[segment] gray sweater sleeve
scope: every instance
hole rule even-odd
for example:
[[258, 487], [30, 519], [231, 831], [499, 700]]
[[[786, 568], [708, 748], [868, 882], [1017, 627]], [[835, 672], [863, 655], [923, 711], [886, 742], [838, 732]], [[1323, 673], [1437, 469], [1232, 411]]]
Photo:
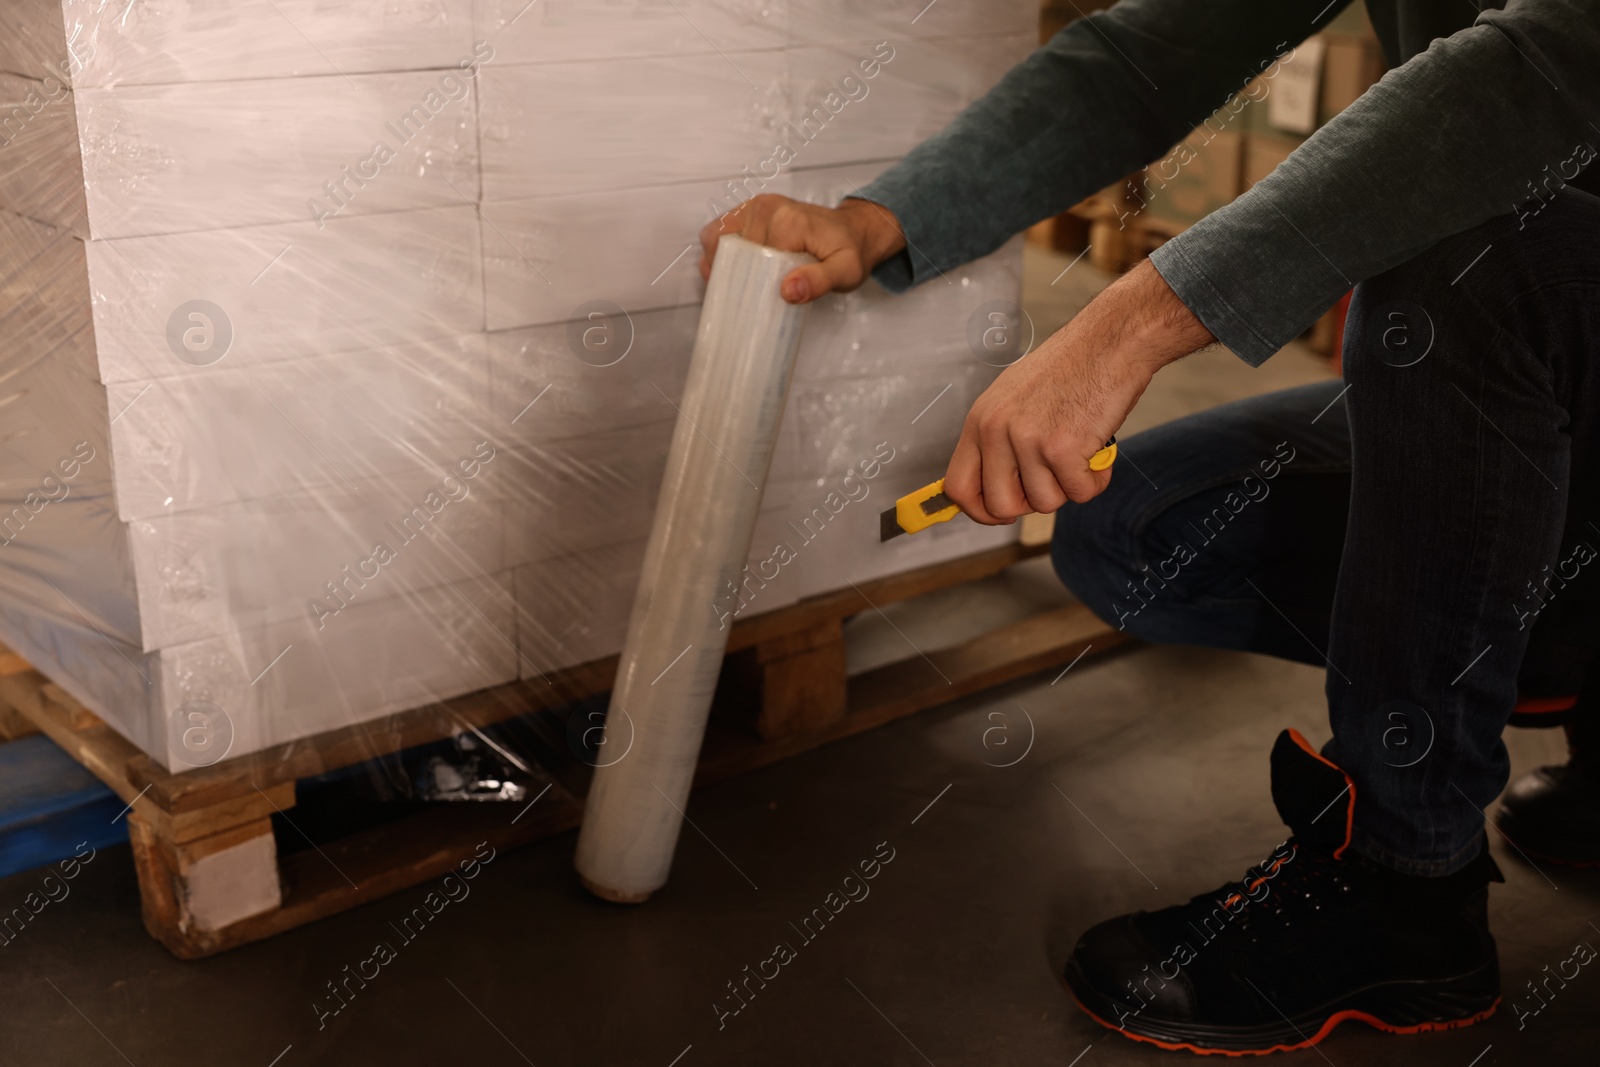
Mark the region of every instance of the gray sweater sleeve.
[[[1157, 250], [1153, 265], [1214, 335], [1249, 362], [1259, 365], [1358, 281], [1399, 264], [1440, 239], [1529, 201], [1550, 174], [1573, 177], [1572, 160], [1587, 163], [1600, 119], [1600, 0], [1512, 0], [1404, 64], [1314, 135], [1266, 180]], [[897, 212], [910, 247], [874, 272], [887, 287], [903, 288], [994, 249], [1010, 235], [1157, 157], [1279, 53], [1317, 29], [1342, 6], [1284, 0], [1128, 0], [1074, 23], [1012, 72], [982, 100], [860, 193]]]
[[1595, 0], [1511, 0], [1503, 10], [1486, 11], [1469, 28], [1442, 39], [1395, 70], [1309, 139], [1264, 181], [1160, 248], [1152, 258], [1158, 271], [1215, 336], [1252, 365], [1261, 363], [1301, 331], [1355, 283], [1404, 262], [1446, 236], [1460, 232], [1497, 215], [1529, 211], [1594, 158], [1600, 122], [1600, 3]]
[[1006, 75], [997, 87], [858, 193], [895, 211], [906, 233], [909, 249], [879, 266], [874, 275], [889, 289], [901, 290], [993, 250], [1018, 231], [1055, 214], [1160, 156], [1279, 56], [1332, 18], [1349, 0], [1126, 0], [1075, 21]]

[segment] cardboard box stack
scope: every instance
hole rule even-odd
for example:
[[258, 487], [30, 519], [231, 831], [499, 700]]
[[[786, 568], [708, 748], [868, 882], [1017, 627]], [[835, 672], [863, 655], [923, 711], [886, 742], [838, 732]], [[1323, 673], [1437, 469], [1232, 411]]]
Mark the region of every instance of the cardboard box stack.
[[[839, 0], [526, 5], [524, 0], [188, 0], [114, 7], [95, 0], [14, 0], [0, 14], [0, 431], [0, 636], [164, 765], [180, 769], [605, 655], [620, 647], [697, 320], [699, 227], [757, 191], [833, 202], [944, 124], [1032, 47], [1034, 8], [1016, 0], [973, 5], [882, 4], [869, 14]], [[757, 580], [712, 609], [732, 619], [842, 585], [999, 543], [1012, 535], [965, 524], [878, 547], [875, 511], [940, 472], [968, 403], [1018, 350], [1016, 244], [903, 298], [869, 286], [815, 307], [750, 563]], [[225, 731], [196, 757], [192, 730]], [[973, 321], [1008, 335], [996, 349]]]
[[1378, 43], [1361, 4], [1344, 9], [1326, 29], [1287, 51], [1283, 59], [1270, 65], [1166, 156], [1149, 166], [1135, 184], [1144, 222], [1171, 234], [1197, 221], [1267, 176], [1319, 127], [1348, 106], [1381, 77], [1385, 69]]

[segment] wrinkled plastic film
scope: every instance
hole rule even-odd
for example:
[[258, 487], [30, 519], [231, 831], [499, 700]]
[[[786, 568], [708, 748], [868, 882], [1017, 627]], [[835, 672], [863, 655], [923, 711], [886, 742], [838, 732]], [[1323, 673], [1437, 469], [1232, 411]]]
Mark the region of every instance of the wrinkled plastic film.
[[[727, 180], [769, 158], [785, 121], [813, 109], [916, 8], [868, 17], [832, 0], [793, 4], [716, 0], [558, 8], [507, 0], [242, 0], [238, 3], [11, 0], [0, 5], [0, 638], [165, 767], [179, 772], [223, 758], [276, 758], [324, 732], [357, 726], [385, 752], [389, 716], [521, 679], [538, 685], [622, 648], [692, 351], [703, 288], [692, 246], [711, 209], [763, 190], [833, 204], [968, 104], [1029, 48], [1030, 6], [1007, 0], [1007, 14], [927, 11], [875, 77], [761, 190]], [[999, 370], [974, 357], [964, 331], [985, 303], [1016, 299], [1021, 263], [1016, 243], [932, 286], [894, 297], [873, 285], [814, 305], [756, 523], [753, 569], [784, 543], [800, 551], [756, 596], [723, 604], [736, 618], [1006, 541], [1012, 532], [967, 526], [878, 547], [870, 514], [883, 498], [939, 475], [968, 405]], [[830, 514], [824, 502], [886, 440], [895, 452], [862, 501]], [[599, 92], [585, 121], [569, 121], [540, 105], [579, 82]], [[227, 725], [226, 744], [186, 748], [196, 712]], [[597, 137], [605, 114], [626, 115], [629, 139]]]
[[581, 875], [600, 895], [637, 899], [664, 885], [671, 863], [729, 633], [729, 614], [721, 608], [730, 591], [739, 589], [778, 435], [807, 306], [786, 304], [779, 292], [783, 277], [812, 257], [776, 251], [736, 237], [723, 237], [708, 285], [694, 350], [607, 718], [607, 736], [632, 745], [628, 755], [597, 769], [588, 799], [575, 862]]

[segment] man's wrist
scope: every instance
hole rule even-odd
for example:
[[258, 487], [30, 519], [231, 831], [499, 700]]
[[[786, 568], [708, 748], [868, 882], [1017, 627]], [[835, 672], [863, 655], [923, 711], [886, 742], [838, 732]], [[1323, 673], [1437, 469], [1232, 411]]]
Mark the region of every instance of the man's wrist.
[[899, 220], [889, 209], [875, 202], [857, 197], [848, 197], [836, 209], [847, 217], [847, 222], [862, 236], [865, 265], [869, 272], [878, 265], [904, 249], [906, 242]]
[[1106, 296], [1115, 296], [1117, 306], [1114, 312], [1123, 315], [1127, 328], [1121, 340], [1129, 357], [1138, 361], [1150, 363], [1157, 369], [1215, 343], [1216, 339], [1200, 320], [1175, 293], [1149, 260], [1144, 260], [1107, 292]]

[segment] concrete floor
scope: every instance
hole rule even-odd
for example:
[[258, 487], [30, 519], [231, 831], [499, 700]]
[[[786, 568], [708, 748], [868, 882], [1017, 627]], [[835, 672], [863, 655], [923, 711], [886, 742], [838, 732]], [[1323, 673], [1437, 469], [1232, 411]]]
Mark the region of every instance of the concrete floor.
[[[1178, 648], [1145, 648], [1084, 661], [1060, 678], [1034, 677], [696, 793], [670, 884], [645, 908], [603, 906], [579, 889], [571, 872], [571, 834], [500, 856], [410, 944], [389, 926], [423, 901], [426, 886], [209, 961], [179, 964], [143, 933], [128, 850], [105, 850], [0, 955], [0, 1064], [279, 1067], [321, 1064], [628, 1065], [980, 1065], [1048, 1063], [1096, 1067], [1178, 1061], [1099, 1029], [1072, 1006], [1056, 978], [1063, 958], [1086, 925], [1134, 907], [1158, 907], [1237, 878], [1284, 836], [1268, 799], [1267, 752], [1278, 729], [1294, 725], [1316, 741], [1326, 735], [1319, 670], [1262, 658]], [[1282, 1060], [1330, 1065], [1589, 1063], [1600, 1029], [1600, 976], [1584, 972], [1523, 1029], [1509, 1010], [1469, 1030], [1399, 1039], [1346, 1025], [1323, 1045]], [[1509, 882], [1492, 899], [1507, 993], [1568, 956], [1577, 940], [1600, 941], [1600, 876], [1531, 869], [1494, 843]], [[898, 630], [875, 617], [852, 624], [853, 660], [864, 665], [933, 646], [1064, 597], [1042, 561], [892, 612]], [[1146, 421], [1319, 373], [1310, 358], [1290, 352], [1256, 373], [1218, 352], [1169, 370], [1138, 416]], [[793, 929], [861, 861], [893, 851], [864, 898], [850, 904], [810, 943]], [[399, 944], [397, 956], [337, 1015], [318, 1019], [327, 984], [383, 940]], [[713, 1005], [736, 1006], [725, 988], [784, 941], [797, 953], [739, 1014], [719, 1019]], [[1031, 306], [1045, 329], [1084, 293], [1048, 282], [1067, 261], [1034, 256]], [[1511, 738], [1516, 773], [1562, 757], [1557, 736], [1522, 732]], [[0, 881], [0, 907], [7, 911], [40, 883], [38, 871]], [[1099, 285], [1085, 261], [1067, 275], [1086, 293]]]

